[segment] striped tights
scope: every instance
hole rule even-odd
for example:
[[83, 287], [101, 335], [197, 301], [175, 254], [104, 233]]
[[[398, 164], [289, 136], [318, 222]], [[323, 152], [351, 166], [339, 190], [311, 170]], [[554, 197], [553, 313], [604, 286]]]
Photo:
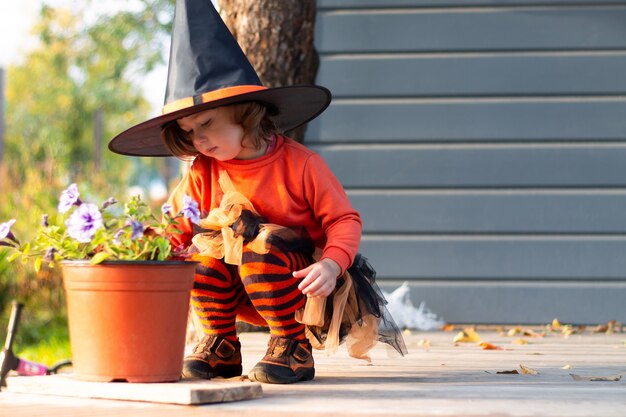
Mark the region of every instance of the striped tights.
[[294, 319], [295, 312], [305, 304], [306, 298], [297, 287], [300, 282], [292, 276], [292, 272], [304, 268], [313, 262], [310, 256], [303, 253], [290, 251], [281, 241], [271, 245], [269, 254], [258, 254], [247, 249], [245, 244], [241, 266], [228, 265], [221, 259], [195, 255], [192, 259], [199, 262], [191, 295], [191, 303], [203, 326], [205, 334], [215, 334], [232, 341], [237, 340], [236, 327], [237, 319], [256, 325], [269, 326], [271, 335], [299, 340], [305, 340], [304, 327]]

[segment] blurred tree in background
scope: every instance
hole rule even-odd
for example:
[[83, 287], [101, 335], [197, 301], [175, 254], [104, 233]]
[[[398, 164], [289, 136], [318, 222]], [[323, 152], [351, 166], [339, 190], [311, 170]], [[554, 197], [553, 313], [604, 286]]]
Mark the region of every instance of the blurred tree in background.
[[[116, 4], [116, 10], [100, 13], [93, 12], [107, 6], [92, 0], [81, 2], [72, 2], [72, 10], [42, 5], [38, 21], [33, 29], [39, 41], [19, 65], [7, 68], [5, 79], [5, 132], [4, 155], [0, 165], [0, 189], [4, 198], [0, 210], [0, 222], [13, 218], [18, 219], [13, 229], [18, 238], [28, 239], [38, 226], [42, 215], [55, 213], [60, 192], [73, 182], [77, 183], [82, 194], [88, 201], [113, 196], [123, 199], [130, 184], [147, 185], [150, 179], [158, 177], [165, 160], [153, 158], [130, 158], [110, 153], [106, 147], [109, 139], [126, 128], [149, 117], [150, 106], [143, 96], [141, 81], [157, 64], [164, 64], [163, 50], [170, 33], [174, 0], [135, 0]], [[31, 327], [26, 326], [20, 335], [27, 344], [32, 339], [48, 337], [44, 332], [53, 321], [63, 321], [64, 301], [59, 275], [56, 271], [37, 277], [20, 265], [7, 264], [6, 257], [0, 254], [0, 314], [7, 317], [9, 301], [15, 298], [26, 303], [24, 322], [37, 323]]]
[[[60, 192], [73, 182], [78, 184], [83, 201], [99, 201], [110, 196], [125, 198], [127, 189], [133, 185], [148, 186], [152, 180], [171, 172], [171, 158], [131, 158], [111, 153], [106, 147], [108, 140], [121, 131], [150, 117], [150, 104], [145, 100], [141, 86], [144, 78], [154, 67], [165, 63], [169, 42], [175, 0], [136, 0], [99, 2], [95, 0], [71, 3], [72, 10], [43, 6], [35, 30], [40, 43], [27, 54], [22, 64], [8, 68], [6, 75], [6, 124], [4, 157], [0, 164], [0, 189], [4, 198], [0, 211], [0, 223], [12, 218], [18, 219], [13, 230], [18, 237], [29, 238], [39, 224], [42, 214], [55, 214]], [[316, 0], [219, 0], [222, 15], [265, 84], [271, 86], [314, 82], [317, 69], [317, 56], [313, 47]], [[35, 276], [20, 265], [8, 265], [0, 247], [0, 325], [6, 328], [9, 300], [16, 298], [26, 304], [18, 342], [25, 357], [50, 363], [68, 355], [65, 304], [59, 271], [48, 271], [45, 275]], [[23, 346], [37, 346], [39, 341], [48, 345], [44, 353]], [[289, 133], [301, 140], [302, 128]]]

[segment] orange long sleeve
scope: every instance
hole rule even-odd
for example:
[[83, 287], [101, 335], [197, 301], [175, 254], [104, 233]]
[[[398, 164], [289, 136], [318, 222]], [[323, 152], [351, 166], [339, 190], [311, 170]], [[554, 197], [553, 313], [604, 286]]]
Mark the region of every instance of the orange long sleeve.
[[[172, 193], [169, 202], [176, 213], [181, 209], [183, 196], [187, 194], [198, 202], [203, 217], [221, 201], [221, 190], [217, 182], [221, 170], [227, 171], [236, 189], [251, 201], [258, 212], [272, 223], [296, 229], [304, 228], [316, 246], [322, 249], [322, 258], [332, 258], [345, 271], [351, 264], [358, 250], [362, 226], [359, 214], [352, 207], [341, 185], [321, 157], [302, 145], [286, 137], [278, 136], [276, 147], [271, 153], [253, 160], [234, 160], [223, 162], [201, 155], [196, 157], [187, 173]], [[193, 233], [191, 224], [184, 219], [179, 226], [184, 233], [171, 239], [174, 246], [189, 244]]]

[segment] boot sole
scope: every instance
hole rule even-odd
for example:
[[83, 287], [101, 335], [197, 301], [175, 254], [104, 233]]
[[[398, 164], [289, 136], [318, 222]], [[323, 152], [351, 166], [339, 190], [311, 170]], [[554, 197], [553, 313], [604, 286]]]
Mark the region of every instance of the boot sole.
[[183, 366], [182, 377], [185, 378], [193, 378], [210, 379], [218, 377], [229, 378], [239, 376], [242, 374], [242, 366], [232, 366], [228, 367], [224, 366], [219, 366], [213, 369], [206, 363], [202, 361], [185, 361]]
[[315, 373], [315, 368], [303, 370], [301, 372], [297, 372], [292, 376], [285, 376], [275, 375], [264, 370], [260, 369], [252, 369], [248, 376], [250, 380], [259, 382], [263, 383], [278, 384], [288, 384], [303, 381], [309, 381], [314, 379]]

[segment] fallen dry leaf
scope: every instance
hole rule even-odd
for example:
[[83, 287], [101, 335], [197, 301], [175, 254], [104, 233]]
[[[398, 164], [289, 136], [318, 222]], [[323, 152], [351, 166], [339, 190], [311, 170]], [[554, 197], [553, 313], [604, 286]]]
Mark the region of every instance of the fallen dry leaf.
[[513, 328], [508, 331], [507, 335], [512, 337], [520, 334], [524, 336], [531, 337], [544, 337], [546, 332], [542, 333], [538, 333], [534, 331], [531, 329], [523, 329], [519, 327], [515, 327], [517, 328]]
[[616, 332], [621, 332], [621, 323], [616, 321], [617, 320], [610, 320], [608, 323], [599, 325], [592, 331], [596, 333], [601, 333], [612, 334]]
[[477, 343], [481, 341], [481, 339], [477, 332], [472, 328], [466, 328], [460, 332], [454, 337], [453, 342], [456, 343]]
[[561, 326], [561, 324], [557, 318], [554, 318], [551, 324], [552, 329], [559, 329]]
[[507, 333], [508, 336], [512, 337], [517, 335], [521, 333], [521, 328], [517, 327], [513, 328], [511, 328]]
[[561, 328], [561, 333], [566, 337], [567, 337], [573, 334], [578, 333], [578, 330], [576, 329], [571, 325], [562, 325]]
[[534, 332], [534, 331], [529, 329], [525, 329], [523, 332], [523, 335], [526, 336], [530, 337], [541, 338], [545, 336], [545, 332], [539, 333]]
[[455, 326], [452, 324], [444, 324], [441, 328], [441, 330], [449, 332], [455, 330]]
[[520, 373], [516, 370], [512, 370], [508, 371], [497, 371], [496, 374], [518, 374]]
[[570, 376], [576, 381], [609, 381], [613, 382], [620, 381], [622, 376], [620, 373], [620, 375], [608, 376], [583, 376], [575, 374], [570, 374]]
[[538, 375], [539, 373], [539, 372], [531, 368], [527, 367], [523, 365], [520, 365], [521, 372], [522, 374], [533, 375]]
[[424, 347], [427, 348], [431, 346], [431, 342], [427, 339], [420, 339], [417, 344], [419, 348], [420, 347]]
[[572, 369], [572, 366], [569, 364], [564, 365], [561, 369], [568, 370]]
[[519, 338], [521, 339], [516, 339], [511, 342], [513, 344], [521, 345], [525, 345], [529, 343], [527, 340], [523, 339]]
[[503, 350], [503, 348], [499, 346], [486, 342], [483, 342], [479, 343], [479, 345], [484, 350]]
[[605, 333], [607, 332], [609, 328], [608, 325], [599, 325], [592, 331], [595, 333]]

